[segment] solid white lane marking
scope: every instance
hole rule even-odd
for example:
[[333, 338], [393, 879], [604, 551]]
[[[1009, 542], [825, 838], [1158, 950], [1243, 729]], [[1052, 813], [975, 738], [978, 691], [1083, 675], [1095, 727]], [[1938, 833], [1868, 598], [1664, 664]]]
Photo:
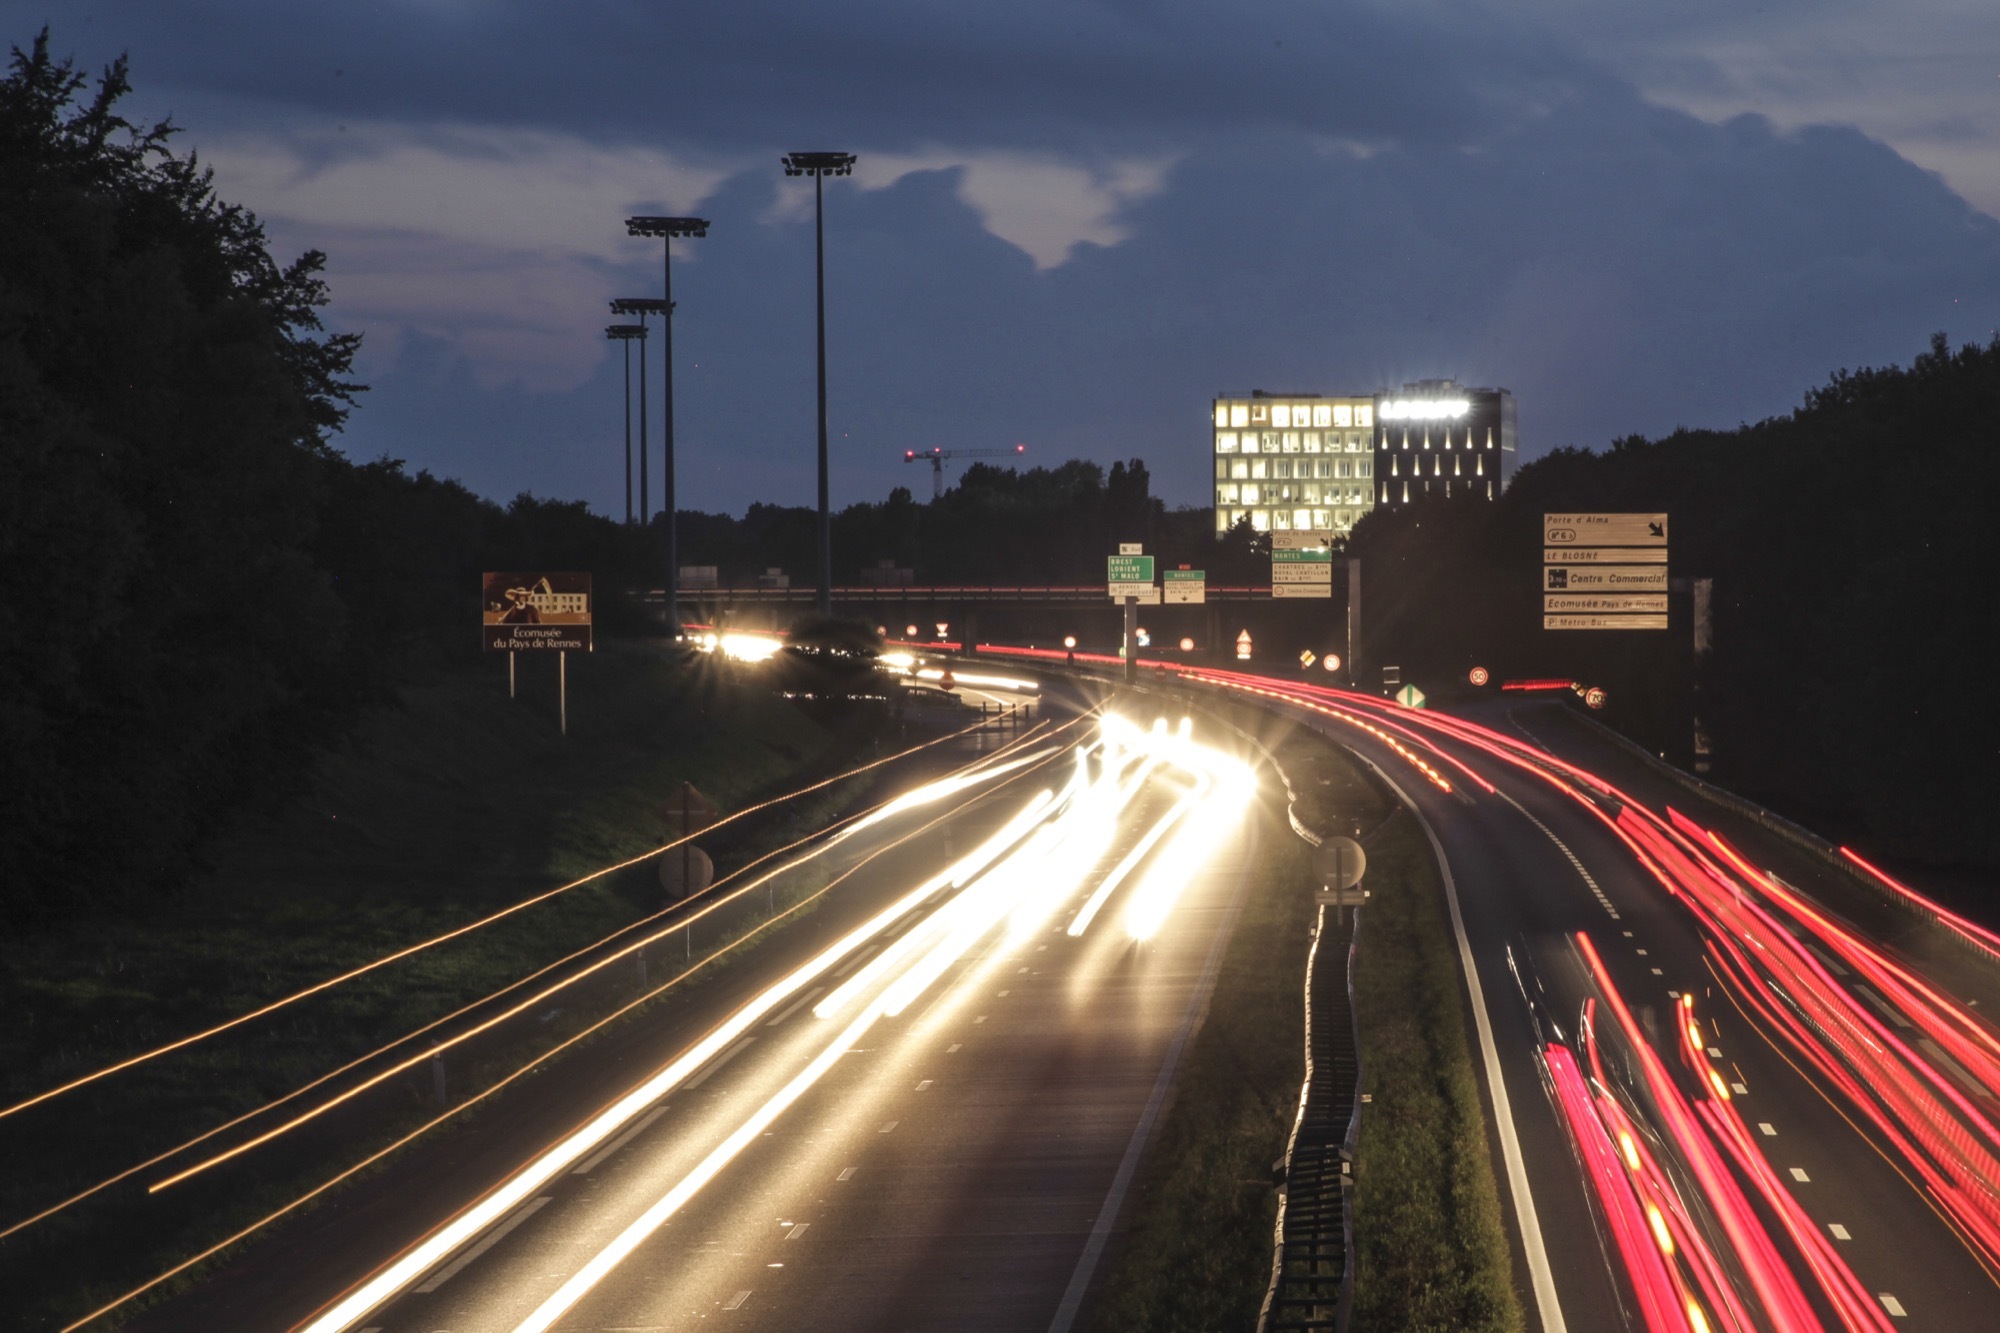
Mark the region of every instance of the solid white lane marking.
[[837, 1177], [837, 1181], [848, 1181], [855, 1173], [857, 1168], [850, 1166], [841, 1171]]
[[574, 1169], [574, 1174], [587, 1174], [623, 1147], [661, 1116], [668, 1108], [665, 1104], [651, 1111]]
[[1837, 1223], [1830, 1223], [1829, 1232], [1835, 1239], [1843, 1241], [1850, 1240], [1851, 1236], [1847, 1228]]
[[1884, 1308], [1892, 1317], [1901, 1318], [1906, 1317], [1906, 1310], [1895, 1296], [1889, 1293], [1878, 1293], [1878, 1299], [1882, 1304]]
[[517, 1227], [550, 1201], [550, 1196], [539, 1196], [523, 1207], [519, 1208], [507, 1219], [489, 1231], [487, 1235], [452, 1262], [414, 1289], [418, 1293], [434, 1292], [481, 1256]]
[[776, 1026], [784, 1022], [803, 1006], [809, 1003], [823, 991], [825, 987], [815, 987], [803, 994], [774, 1017], [767, 1021], [766, 1026]]
[[1797, 1182], [1809, 1183], [1810, 1177], [1805, 1169], [1794, 1167], [1789, 1169], [1791, 1175]]
[[1775, 1137], [1777, 1132], [1774, 1126], [1767, 1122], [1758, 1122], [1758, 1128], [1763, 1135], [1770, 1137]]
[[790, 1229], [785, 1238], [787, 1241], [799, 1239], [805, 1232], [812, 1223], [806, 1222], [795, 1225]]
[[883, 1124], [877, 1133], [886, 1134], [892, 1132], [901, 1122], [898, 1120], [893, 1120]]
[[955, 1053], [962, 1048], [962, 1043], [953, 1043], [947, 1048], [947, 1053]]
[[725, 1310], [733, 1311], [740, 1308], [747, 1300], [751, 1294], [750, 1289], [742, 1289], [734, 1293], [721, 1307]]
[[[1472, 952], [1448, 858], [1434, 830], [1402, 787], [1376, 764], [1364, 757], [1364, 761], [1391, 789], [1424, 830], [1442, 877], [1463, 973], [1471, 999], [1486, 1084], [1493, 1103], [1508, 1184], [1518, 1220], [1536, 1304], [1545, 1333], [1567, 1332], [1517, 1133], [1476, 961]], [[1616, 911], [1585, 875], [1603, 906], [1617, 920]]]
[[687, 1089], [694, 1089], [700, 1086], [755, 1041], [755, 1037], [746, 1036], [711, 1060], [708, 1065], [682, 1085]]
[[919, 1092], [926, 1090], [932, 1085], [933, 1080], [926, 1079], [919, 1082], [915, 1090]]

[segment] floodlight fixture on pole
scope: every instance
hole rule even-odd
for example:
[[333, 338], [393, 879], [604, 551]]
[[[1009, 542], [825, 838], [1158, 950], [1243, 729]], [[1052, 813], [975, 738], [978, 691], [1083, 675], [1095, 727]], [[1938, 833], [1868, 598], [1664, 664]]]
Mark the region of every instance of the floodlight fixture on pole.
[[[638, 475], [639, 521], [642, 527], [649, 526], [651, 514], [651, 493], [646, 448], [648, 429], [648, 396], [644, 349], [642, 345], [640, 360], [639, 402], [640, 406]], [[643, 342], [648, 316], [656, 314], [665, 315], [670, 313], [667, 302], [660, 298], [615, 298], [609, 304], [614, 315], [637, 316], [642, 331], [638, 336]]]
[[681, 238], [705, 238], [710, 221], [702, 218], [641, 215], [626, 218], [628, 235], [636, 237], [657, 237], [663, 239], [663, 293], [659, 308], [663, 330], [663, 511], [666, 517], [666, 605], [669, 629], [677, 639], [681, 633], [675, 471], [672, 337], [671, 240]]
[[822, 616], [831, 614], [830, 524], [826, 414], [826, 370], [824, 300], [823, 180], [827, 176], [850, 176], [857, 155], [843, 152], [793, 152], [781, 158], [787, 177], [811, 176], [815, 183], [816, 287], [818, 384], [818, 525], [819, 565], [818, 610]]
[[[624, 475], [625, 493], [625, 524], [629, 527], [633, 521], [633, 471], [631, 417], [631, 343], [636, 340], [641, 342], [643, 370], [643, 341], [646, 335], [644, 324], [619, 324], [607, 326], [605, 332], [607, 339], [619, 341], [624, 349], [624, 415], [625, 437]], [[619, 303], [613, 302], [614, 312]]]

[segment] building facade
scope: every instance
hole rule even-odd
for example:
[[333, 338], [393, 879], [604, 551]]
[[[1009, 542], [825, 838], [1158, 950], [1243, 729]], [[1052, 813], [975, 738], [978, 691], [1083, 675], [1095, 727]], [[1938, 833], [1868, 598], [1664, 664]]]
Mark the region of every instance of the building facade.
[[1428, 496], [1474, 495], [1493, 500], [1511, 480], [1517, 456], [1515, 399], [1504, 389], [1464, 389], [1448, 379], [1407, 383], [1399, 393], [1377, 396], [1374, 436], [1376, 503], [1383, 508], [1397, 508]]
[[1345, 536], [1362, 515], [1378, 507], [1399, 507], [1429, 495], [1499, 495], [1512, 477], [1517, 455], [1515, 402], [1505, 389], [1465, 389], [1446, 379], [1407, 383], [1400, 392], [1362, 396], [1334, 396], [1254, 392], [1247, 396], [1219, 396], [1214, 400], [1212, 446], [1215, 523], [1221, 533], [1246, 516], [1257, 531], [1319, 530]]
[[1376, 503], [1374, 482], [1376, 409], [1374, 398], [1267, 394], [1259, 390], [1246, 397], [1218, 397], [1213, 404], [1213, 475], [1216, 527], [1220, 533], [1246, 515], [1258, 531], [1321, 530], [1343, 535]]

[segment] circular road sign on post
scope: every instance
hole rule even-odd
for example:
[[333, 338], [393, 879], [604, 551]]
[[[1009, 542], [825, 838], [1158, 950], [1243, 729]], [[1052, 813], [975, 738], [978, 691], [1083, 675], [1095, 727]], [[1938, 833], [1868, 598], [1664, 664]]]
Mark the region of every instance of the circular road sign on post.
[[1469, 671], [1468, 678], [1470, 684], [1476, 687], [1486, 685], [1490, 678], [1488, 670], [1482, 666], [1475, 666]]
[[1608, 699], [1606, 691], [1600, 687], [1591, 687], [1584, 693], [1584, 701], [1586, 706], [1594, 710], [1600, 710], [1604, 708]]
[[1361, 882], [1366, 866], [1366, 855], [1361, 845], [1352, 838], [1336, 836], [1327, 838], [1320, 844], [1315, 854], [1316, 869], [1322, 884], [1327, 890], [1340, 891], [1351, 889]]

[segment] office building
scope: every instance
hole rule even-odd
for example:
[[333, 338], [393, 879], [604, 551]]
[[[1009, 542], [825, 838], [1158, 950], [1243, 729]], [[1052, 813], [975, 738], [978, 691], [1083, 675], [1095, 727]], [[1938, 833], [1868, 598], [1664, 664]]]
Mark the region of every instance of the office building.
[[1512, 478], [1517, 456], [1515, 399], [1504, 389], [1465, 389], [1449, 380], [1426, 380], [1405, 384], [1399, 393], [1378, 395], [1375, 401], [1374, 460], [1375, 501], [1382, 508], [1397, 508], [1428, 496], [1497, 498]]
[[1217, 532], [1224, 531], [1246, 515], [1258, 531], [1322, 530], [1344, 535], [1376, 502], [1374, 486], [1376, 409], [1373, 396], [1339, 397], [1300, 394], [1280, 395], [1257, 391], [1246, 397], [1218, 397], [1213, 404], [1213, 481]]

